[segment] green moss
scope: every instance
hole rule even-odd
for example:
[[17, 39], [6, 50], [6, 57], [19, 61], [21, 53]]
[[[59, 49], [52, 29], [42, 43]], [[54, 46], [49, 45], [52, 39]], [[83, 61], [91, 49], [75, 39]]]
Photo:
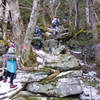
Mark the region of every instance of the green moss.
[[100, 60], [96, 60], [95, 62], [98, 67], [100, 64]]
[[56, 81], [58, 80], [54, 78], [61, 72], [58, 70], [55, 71], [55, 72], [51, 74], [45, 79], [41, 81], [41, 84], [44, 84]]
[[39, 70], [41, 71], [48, 72], [49, 73], [53, 73], [51, 69], [52, 68], [48, 68], [44, 67]]
[[100, 24], [95, 25], [98, 27], [96, 28], [100, 28]]
[[27, 67], [32, 67], [36, 66], [37, 63], [38, 65], [36, 58], [36, 54], [31, 50], [33, 49], [31, 49], [28, 61], [24, 62], [24, 66]]
[[0, 44], [4, 45], [8, 45], [8, 43], [4, 40], [0, 40]]
[[40, 25], [40, 29], [43, 31], [41, 32], [47, 32], [47, 27], [46, 27], [42, 25], [41, 27]]
[[74, 33], [74, 37], [78, 36], [79, 34], [84, 32], [84, 29], [82, 29], [79, 31]]

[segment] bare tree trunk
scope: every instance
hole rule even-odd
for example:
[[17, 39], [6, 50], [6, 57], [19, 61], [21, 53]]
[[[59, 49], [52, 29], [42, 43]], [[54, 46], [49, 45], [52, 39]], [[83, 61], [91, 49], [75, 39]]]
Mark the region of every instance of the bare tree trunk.
[[0, 0], [0, 20], [3, 20], [3, 11], [2, 0]]
[[95, 11], [95, 18], [97, 23], [100, 24], [100, 22], [96, 13]]
[[51, 4], [50, 5], [50, 15], [52, 21], [54, 17], [54, 3], [53, 3]]
[[89, 3], [88, 5], [89, 1], [87, 0], [86, 1], [86, 17], [87, 23], [90, 27], [90, 23], [89, 14]]
[[80, 5], [79, 0], [75, 0], [75, 12], [76, 10], [75, 19], [75, 29], [78, 30], [79, 29], [80, 17], [80, 13], [79, 8], [80, 10]]
[[42, 15], [43, 25], [46, 26], [45, 15], [45, 11], [46, 13], [45, 8], [45, 0], [43, 2], [43, 10]]
[[21, 56], [22, 46], [24, 36], [24, 32], [23, 23], [20, 15], [19, 6], [18, 0], [8, 0], [8, 4], [10, 8], [11, 15], [11, 19], [12, 23], [11, 21], [12, 25], [12, 28], [14, 36], [14, 38], [16, 46], [17, 56]]
[[42, 12], [42, 17], [43, 25], [46, 27], [45, 15], [45, 11]]
[[70, 2], [69, 5], [69, 20], [73, 21], [72, 20], [72, 10], [73, 6], [71, 1], [68, 2]]
[[93, 36], [95, 48], [94, 47], [95, 51], [95, 60], [99, 60], [100, 62], [100, 48], [98, 42], [98, 35], [96, 25], [95, 14], [93, 8], [93, 0], [89, 0], [89, 4], [90, 14], [91, 18], [90, 16], [92, 28], [93, 32]]
[[26, 33], [24, 40], [23, 48], [24, 47], [22, 54], [23, 60], [23, 62], [27, 62], [29, 58], [31, 48], [31, 44], [33, 37], [33, 32], [35, 28], [35, 24], [36, 25], [39, 12], [40, 2], [39, 4], [40, 0], [34, 0], [33, 4], [32, 13], [31, 11], [30, 21], [27, 28]]
[[3, 39], [6, 40], [7, 29], [7, 25], [9, 17], [9, 6], [7, 2], [6, 3], [6, 4], [4, 16], [3, 31]]
[[55, 9], [55, 15], [54, 16], [58, 15], [57, 14], [57, 11], [61, 4], [61, 3], [60, 1]]

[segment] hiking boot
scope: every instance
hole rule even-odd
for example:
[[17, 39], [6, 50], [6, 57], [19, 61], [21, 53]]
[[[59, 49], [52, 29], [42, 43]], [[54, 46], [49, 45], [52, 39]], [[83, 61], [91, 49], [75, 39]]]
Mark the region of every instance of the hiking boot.
[[8, 81], [6, 79], [2, 81], [5, 83]]
[[14, 88], [18, 85], [10, 85], [10, 88]]

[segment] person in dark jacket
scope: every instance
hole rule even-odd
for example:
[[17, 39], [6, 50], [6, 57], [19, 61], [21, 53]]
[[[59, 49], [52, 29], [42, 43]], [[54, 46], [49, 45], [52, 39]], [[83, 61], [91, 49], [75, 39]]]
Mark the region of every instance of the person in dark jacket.
[[42, 32], [39, 26], [36, 26], [35, 29], [33, 37], [34, 42], [33, 45], [35, 49], [40, 50], [41, 50], [42, 46], [42, 41], [41, 43], [42, 37]]

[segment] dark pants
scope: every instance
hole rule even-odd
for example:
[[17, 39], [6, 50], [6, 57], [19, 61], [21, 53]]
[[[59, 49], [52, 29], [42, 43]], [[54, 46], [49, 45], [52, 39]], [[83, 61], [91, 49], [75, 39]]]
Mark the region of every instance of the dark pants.
[[5, 75], [5, 78], [6, 80], [9, 75], [10, 79], [10, 84], [14, 85], [13, 84], [14, 77], [14, 73], [12, 73], [8, 71], [7, 71]]

